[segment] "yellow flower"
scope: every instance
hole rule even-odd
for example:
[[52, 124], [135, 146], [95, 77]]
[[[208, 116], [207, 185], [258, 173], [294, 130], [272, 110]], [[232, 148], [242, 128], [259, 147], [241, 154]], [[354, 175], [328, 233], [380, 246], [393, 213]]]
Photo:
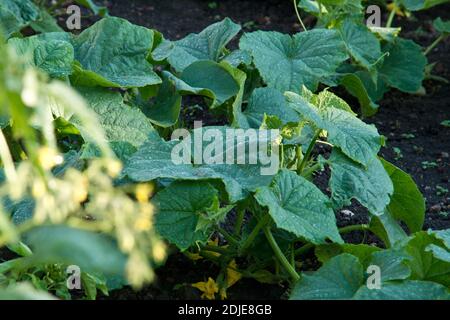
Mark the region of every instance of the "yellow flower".
[[107, 170], [110, 177], [117, 177], [120, 172], [121, 172], [122, 168], [122, 164], [120, 161], [114, 160], [110, 160], [107, 165]]
[[138, 201], [142, 203], [148, 202], [149, 197], [152, 195], [154, 188], [153, 184], [140, 184], [136, 186], [135, 194]]
[[152, 249], [153, 253], [153, 258], [158, 262], [162, 262], [165, 258], [166, 256], [165, 247], [163, 243], [159, 241], [154, 245]]
[[396, 15], [404, 17], [405, 15], [401, 8], [394, 3], [391, 3], [387, 5], [387, 9], [391, 12], [391, 11], [395, 11]]
[[226, 300], [227, 298], [227, 289], [225, 288], [221, 288], [220, 292], [220, 296], [221, 300]]
[[136, 230], [141, 231], [149, 231], [152, 227], [152, 223], [150, 219], [144, 216], [140, 216], [135, 222], [134, 226]]
[[237, 265], [236, 261], [233, 259], [229, 264], [227, 270], [227, 288], [231, 287], [232, 286], [236, 283], [242, 278], [242, 274], [237, 271], [238, 268]]
[[215, 294], [219, 292], [219, 288], [215, 281], [210, 277], [209, 277], [207, 282], [200, 282], [192, 284], [192, 287], [194, 287], [198, 289], [203, 292], [201, 298], [205, 298], [210, 300], [214, 300], [215, 298]]

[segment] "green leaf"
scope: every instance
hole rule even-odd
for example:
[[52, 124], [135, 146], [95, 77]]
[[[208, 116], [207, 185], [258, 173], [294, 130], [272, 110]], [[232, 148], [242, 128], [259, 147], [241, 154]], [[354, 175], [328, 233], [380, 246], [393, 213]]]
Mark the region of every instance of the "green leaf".
[[177, 89], [173, 81], [168, 76], [168, 72], [164, 71], [162, 76], [163, 82], [159, 89], [157, 96], [153, 105], [145, 109], [144, 111], [147, 117], [155, 124], [159, 126], [164, 128], [169, 127], [177, 123], [179, 117], [181, 106], [182, 97], [177, 91]]
[[10, 286], [6, 288], [0, 288], [0, 300], [56, 300], [56, 298], [45, 291], [36, 289], [34, 286], [29, 283], [25, 282], [21, 282], [10, 285]]
[[371, 290], [364, 285], [355, 295], [354, 299], [361, 300], [448, 300], [450, 297], [447, 288], [439, 284], [425, 281], [413, 281], [410, 280], [399, 283], [384, 283], [381, 290]]
[[72, 74], [72, 68], [74, 60], [74, 50], [70, 42], [72, 37], [68, 34], [61, 32], [54, 32], [23, 38], [14, 38], [9, 40], [8, 43], [11, 44], [19, 55], [24, 56], [28, 65], [36, 66], [46, 72], [52, 77], [59, 78], [64, 78]]
[[161, 83], [161, 80], [153, 70], [152, 66], [146, 59], [152, 49], [153, 41], [153, 31], [143, 27], [134, 25], [124, 19], [109, 17], [101, 20], [82, 32], [73, 42], [75, 50], [75, 59], [80, 63], [76, 67], [76, 72], [72, 78], [73, 84], [80, 85], [132, 88], [135, 87], [142, 87]]
[[[105, 133], [108, 142], [125, 142], [137, 148], [143, 144], [149, 137], [157, 135], [157, 133], [152, 126], [144, 114], [137, 108], [131, 107], [123, 103], [123, 99], [120, 93], [98, 88], [84, 88], [80, 87], [78, 90], [88, 103], [89, 107], [97, 114], [100, 123]], [[95, 142], [90, 135], [77, 119], [70, 119], [77, 126], [86, 142]]]
[[439, 17], [433, 21], [433, 25], [436, 30], [437, 31], [439, 32], [447, 35], [450, 34], [450, 21], [444, 21]]
[[55, 18], [48, 13], [44, 8], [39, 8], [39, 17], [37, 20], [30, 23], [31, 28], [37, 32], [41, 33], [58, 32], [62, 32], [64, 31], [58, 24]]
[[197, 61], [185, 68], [181, 75], [180, 79], [193, 88], [203, 88], [213, 92], [217, 101], [212, 104], [214, 106], [223, 104], [224, 102], [238, 94], [240, 88], [239, 84], [236, 80], [227, 70], [224, 66], [212, 61]]
[[330, 201], [316, 186], [302, 177], [291, 171], [282, 170], [274, 179], [270, 187], [259, 188], [256, 193], [255, 197], [259, 204], [269, 208], [269, 212], [277, 227], [290, 232], [315, 244], [322, 244], [328, 239], [338, 243], [343, 242], [340, 236], [336, 225], [336, 221], [333, 210], [330, 207]]
[[406, 40], [398, 37], [395, 42], [384, 45], [384, 51], [389, 53], [381, 67], [379, 73], [383, 80], [391, 86], [407, 93], [415, 93], [420, 89], [425, 75], [425, 67], [427, 64], [427, 60], [422, 51], [422, 47], [411, 40]]
[[379, 158], [373, 157], [367, 168], [365, 168], [351, 160], [336, 149], [333, 150], [329, 160], [331, 168], [331, 173], [330, 186], [332, 193], [332, 198], [338, 208], [350, 204], [350, 199], [356, 199], [374, 215], [382, 215], [386, 207], [390, 201], [390, 195], [394, 192], [392, 183]]
[[26, 233], [26, 243], [33, 249], [33, 255], [25, 258], [27, 263], [31, 265], [42, 264], [50, 264], [54, 263], [79, 266], [82, 271], [87, 272], [96, 272], [115, 275], [123, 275], [126, 261], [126, 257], [121, 253], [111, 239], [101, 234], [94, 233], [59, 225], [38, 227]]
[[395, 219], [405, 222], [411, 232], [416, 232], [422, 230], [424, 221], [426, 208], [425, 204], [425, 200], [411, 176], [406, 173], [385, 160], [381, 160], [385, 169], [393, 183], [394, 188], [394, 192], [391, 197], [391, 200], [387, 208], [387, 209]]
[[299, 122], [299, 115], [292, 109], [288, 105], [282, 93], [275, 89], [271, 88], [259, 88], [254, 90], [251, 96], [246, 109], [243, 113], [245, 117], [245, 127], [258, 129], [261, 125], [265, 115], [272, 116], [276, 116], [285, 124], [289, 122]]
[[374, 265], [379, 267], [381, 272], [381, 281], [386, 282], [392, 280], [403, 280], [409, 278], [411, 274], [411, 270], [407, 264], [407, 262], [410, 258], [408, 255], [398, 250], [391, 249], [389, 250], [383, 250], [372, 253], [372, 258], [368, 265]]
[[357, 258], [349, 254], [342, 254], [331, 259], [327, 262], [317, 271], [310, 275], [304, 273], [301, 279], [295, 286], [291, 294], [290, 299], [297, 300], [310, 300], [325, 299], [329, 300], [342, 299], [352, 299], [354, 295], [361, 286], [364, 280], [363, 267]]
[[218, 192], [210, 184], [202, 182], [181, 181], [177, 181], [155, 195], [154, 202], [158, 211], [156, 215], [156, 228], [159, 234], [169, 241], [177, 246], [180, 250], [184, 251], [197, 242], [205, 242], [209, 237], [210, 232], [207, 228], [197, 229], [202, 215], [206, 215], [209, 208], [211, 208], [218, 198]]
[[267, 85], [283, 92], [289, 90], [296, 92], [300, 91], [302, 84], [311, 90], [315, 90], [321, 78], [326, 77], [334, 73], [339, 65], [348, 58], [346, 53], [344, 44], [338, 33], [333, 30], [315, 29], [307, 32], [298, 33], [292, 37], [287, 35], [276, 32], [269, 32], [259, 31], [245, 34], [240, 41], [240, 48], [251, 52], [256, 66]]
[[357, 98], [359, 103], [361, 107], [361, 112], [364, 117], [369, 117], [373, 115], [377, 112], [379, 107], [371, 98], [364, 84], [360, 78], [355, 74], [346, 74], [340, 78], [339, 84], [343, 86], [351, 95]]
[[2, 0], [0, 3], [0, 27], [6, 34], [6, 38], [11, 37], [14, 33], [19, 32], [31, 22], [36, 20], [39, 16], [39, 9], [35, 6], [33, 2], [29, 0]]
[[383, 214], [379, 216], [375, 216], [371, 217], [370, 226], [370, 230], [380, 238], [388, 248], [392, 247], [408, 238], [406, 233], [397, 221], [387, 209]]
[[356, 22], [349, 20], [345, 20], [339, 30], [343, 40], [349, 53], [359, 65], [363, 66], [366, 70], [372, 70], [382, 55], [380, 44], [380, 42], [376, 37], [365, 25], [356, 23]]
[[417, 11], [421, 10], [428, 9], [434, 6], [445, 3], [450, 2], [449, 0], [396, 0], [399, 1], [407, 10], [412, 11]]
[[405, 281], [388, 281], [388, 279], [395, 278], [403, 278], [407, 276], [408, 269], [402, 268], [403, 258], [396, 258], [391, 266], [388, 259], [394, 257], [395, 253], [391, 252], [387, 254], [381, 250], [372, 254], [376, 257], [370, 263], [379, 263], [381, 267], [385, 267], [380, 271], [383, 276], [383, 271], [387, 271], [385, 278], [382, 277], [381, 288], [377, 289], [369, 289], [365, 282], [363, 266], [355, 256], [345, 253], [332, 258], [325, 263], [319, 270], [311, 274], [303, 274], [301, 279], [295, 286], [291, 294], [290, 298], [300, 300], [314, 300], [319, 299], [336, 300], [345, 299], [368, 300], [433, 300], [450, 299], [449, 290], [441, 284], [425, 281], [403, 280]]
[[328, 244], [316, 246], [315, 250], [315, 254], [319, 261], [323, 264], [332, 258], [341, 254], [344, 253], [350, 254], [358, 258], [362, 265], [366, 267], [369, 265], [372, 258], [372, 253], [383, 250], [375, 246], [364, 244], [350, 244], [346, 243], [344, 244]]
[[93, 11], [94, 14], [97, 15], [104, 16], [108, 14], [108, 11], [106, 7], [96, 5], [93, 0], [75, 0], [75, 2]]
[[201, 60], [209, 60], [219, 62], [226, 45], [239, 33], [241, 27], [233, 22], [228, 17], [223, 20], [211, 25], [198, 34], [191, 34], [183, 39], [174, 42], [164, 41], [160, 46], [156, 48], [153, 54], [154, 59], [159, 61], [167, 58], [170, 64], [177, 72], [181, 72], [190, 65], [195, 62]]
[[406, 244], [402, 246], [407, 254], [413, 258], [407, 262], [412, 271], [412, 279], [417, 280], [424, 280], [437, 282], [450, 287], [450, 264], [442, 255], [443, 252], [440, 249], [436, 257], [436, 246], [448, 252], [448, 247], [446, 250], [444, 244], [441, 239], [436, 237], [433, 231], [426, 232], [422, 231], [413, 235]]
[[[173, 151], [177, 156], [181, 155], [174, 148], [177, 146], [186, 149], [181, 152], [190, 152], [187, 159], [191, 160], [195, 155], [191, 150], [193, 141], [191, 139], [187, 145], [180, 144], [180, 141], [175, 140], [170, 142], [166, 142], [160, 139], [150, 139], [139, 148], [139, 149], [129, 160], [126, 164], [124, 170], [124, 174], [134, 181], [139, 182], [144, 182], [151, 181], [158, 178], [167, 178], [183, 180], [205, 180], [222, 181], [228, 193], [231, 202], [233, 203], [243, 199], [247, 196], [249, 191], [254, 191], [257, 187], [268, 185], [273, 177], [269, 175], [261, 175], [261, 165], [257, 164], [253, 165], [252, 164], [238, 165], [235, 160], [233, 164], [226, 164], [224, 159], [224, 164], [203, 164], [195, 166], [190, 162], [184, 163], [176, 163], [171, 156]], [[227, 140], [223, 139], [223, 145], [221, 153], [214, 155], [222, 159], [226, 156], [227, 144]], [[248, 160], [248, 152], [251, 141], [247, 141], [246, 146], [246, 157]], [[226, 127], [217, 127], [225, 135]], [[190, 135], [195, 139], [195, 134]], [[203, 140], [201, 143], [207, 144]]]
[[307, 120], [309, 120], [319, 128], [327, 131], [327, 138], [329, 142], [338, 147], [349, 157], [355, 161], [367, 167], [381, 147], [382, 140], [376, 128], [372, 125], [368, 125], [361, 121], [353, 114], [341, 109], [335, 108], [333, 104], [322, 105], [320, 109], [310, 104], [304, 99], [295, 93], [288, 92], [285, 94], [289, 105]]

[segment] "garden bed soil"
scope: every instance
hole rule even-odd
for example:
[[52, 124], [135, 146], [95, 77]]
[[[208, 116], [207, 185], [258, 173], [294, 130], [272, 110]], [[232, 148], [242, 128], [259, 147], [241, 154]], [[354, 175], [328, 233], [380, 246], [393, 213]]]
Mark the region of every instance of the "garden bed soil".
[[[420, 189], [426, 198], [427, 211], [424, 228], [441, 229], [450, 228], [450, 204], [449, 181], [450, 128], [442, 126], [441, 122], [450, 119], [450, 85], [446, 83], [426, 80], [424, 84], [427, 95], [409, 95], [396, 91], [389, 92], [380, 103], [380, 113], [365, 121], [376, 125], [380, 133], [387, 137], [387, 146], [380, 151], [382, 156], [413, 176]], [[170, 40], [177, 40], [193, 32], [198, 32], [213, 23], [227, 17], [244, 26], [244, 31], [263, 30], [271, 30], [289, 33], [300, 32], [301, 28], [293, 10], [291, 1], [285, 0], [250, 1], [246, 0], [222, 0], [218, 1], [186, 0], [141, 0], [120, 1], [103, 1], [112, 15], [122, 17], [136, 24], [159, 30]], [[112, 292], [109, 298], [114, 299], [199, 299], [199, 292], [190, 286], [189, 282], [203, 281], [205, 276], [215, 276], [218, 271], [207, 262], [189, 260], [179, 253], [170, 256], [164, 268], [160, 268], [157, 273], [158, 279], [153, 285], [138, 292], [127, 288]], [[398, 17], [395, 23], [399, 26], [405, 26], [401, 34], [423, 45], [428, 45], [437, 37], [432, 27], [432, 20], [439, 16], [446, 20], [450, 19], [450, 5], [443, 5], [427, 11], [418, 13], [410, 20]], [[282, 298], [285, 287], [263, 285], [251, 280], [243, 280], [229, 290], [229, 299], [275, 299]], [[428, 57], [430, 62], [437, 62], [434, 74], [450, 80], [450, 38], [436, 48]], [[355, 214], [337, 213], [339, 226], [343, 226], [367, 221], [367, 212], [360, 206], [356, 204], [347, 209]], [[373, 243], [377, 240], [357, 232], [346, 235], [346, 241]], [[357, 110], [357, 101], [339, 91], [342, 96]], [[317, 263], [306, 256], [306, 265], [312, 266]], [[326, 182], [327, 172], [315, 178]], [[194, 113], [198, 120], [205, 116], [203, 112]], [[313, 21], [306, 19], [306, 24], [310, 25]], [[237, 46], [236, 40], [231, 46]]]

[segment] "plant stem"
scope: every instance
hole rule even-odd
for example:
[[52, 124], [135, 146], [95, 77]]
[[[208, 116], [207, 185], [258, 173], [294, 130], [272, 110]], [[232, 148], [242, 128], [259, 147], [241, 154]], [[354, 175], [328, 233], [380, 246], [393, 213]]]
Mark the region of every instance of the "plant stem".
[[239, 235], [241, 231], [245, 215], [245, 209], [243, 208], [238, 208], [237, 211], [236, 224], [235, 222], [234, 236], [239, 236]]
[[301, 173], [301, 174], [303, 177], [307, 177], [313, 173], [321, 167], [321, 164], [319, 163], [317, 163], [312, 166], [308, 168], [307, 169], [306, 171]]
[[301, 18], [299, 11], [298, 12], [297, 0], [293, 0], [293, 2], [296, 14], [299, 21], [301, 25], [304, 30], [304, 31], [308, 31], [307, 30]]
[[228, 242], [233, 245], [238, 245], [239, 243], [235, 238], [224, 229], [219, 226], [217, 226], [217, 230], [221, 233]]
[[354, 231], [366, 231], [370, 229], [369, 225], [365, 224], [362, 224], [358, 225], [353, 225], [344, 227], [339, 229], [339, 233], [341, 234], [345, 234]]
[[299, 174], [301, 174], [305, 167], [307, 163], [308, 162], [315, 145], [317, 140], [319, 137], [322, 130], [318, 129], [316, 133], [309, 145], [305, 155], [302, 161], [298, 167], [297, 172]]
[[8, 180], [8, 181], [12, 182], [17, 180], [17, 175], [12, 157], [5, 137], [2, 130], [0, 130], [0, 159], [2, 160], [4, 167], [5, 174]]
[[285, 269], [293, 280], [296, 282], [301, 279], [300, 278], [300, 277], [293, 266], [290, 263], [279, 247], [271, 232], [269, 227], [266, 226], [264, 229], [264, 232], [268, 241], [272, 248], [277, 258], [281, 264]]
[[390, 28], [391, 27], [396, 13], [395, 9], [394, 7], [392, 11], [391, 11], [389, 16], [388, 19], [386, 26], [386, 28]]
[[203, 245], [201, 249], [205, 251], [209, 251], [222, 254], [225, 254], [229, 251], [225, 248], [224, 248], [216, 246], [207, 245]]
[[260, 219], [256, 226], [252, 231], [243, 244], [239, 250], [241, 255], [246, 252], [246, 251], [250, 246], [259, 233], [262, 228], [266, 226], [266, 224], [270, 221], [270, 217], [267, 213], [263, 218]]
[[446, 35], [442, 34], [429, 46], [428, 46], [424, 52], [424, 54], [425, 56], [429, 54], [439, 43], [447, 37]]

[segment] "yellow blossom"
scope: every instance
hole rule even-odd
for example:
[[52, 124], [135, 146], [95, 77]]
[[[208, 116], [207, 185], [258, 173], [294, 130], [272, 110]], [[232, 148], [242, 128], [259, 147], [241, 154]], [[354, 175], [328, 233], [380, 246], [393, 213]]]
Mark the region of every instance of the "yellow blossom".
[[387, 7], [388, 11], [393, 12], [391, 11], [395, 11], [396, 15], [404, 17], [405, 15], [401, 8], [398, 6], [393, 2], [393, 3], [388, 4]]
[[233, 259], [229, 264], [227, 270], [227, 288], [231, 287], [233, 285], [239, 281], [242, 277], [242, 275], [241, 273], [237, 271], [238, 267], [236, 261]]
[[144, 216], [140, 216], [135, 222], [134, 226], [136, 230], [141, 231], [148, 231], [151, 229], [152, 225], [152, 223], [150, 219]]
[[200, 282], [192, 284], [192, 287], [194, 287], [198, 289], [203, 292], [201, 298], [205, 298], [210, 300], [214, 300], [215, 298], [215, 294], [219, 292], [219, 288], [216, 282], [210, 277], [209, 277], [207, 282]]
[[109, 175], [114, 178], [115, 177], [119, 174], [122, 169], [122, 165], [120, 161], [114, 160], [112, 160], [108, 162], [107, 169]]
[[163, 243], [159, 241], [154, 245], [152, 249], [153, 257], [157, 262], [161, 262], [165, 259], [166, 255], [166, 252], [165, 247]]
[[136, 193], [136, 198], [139, 202], [143, 203], [148, 202], [149, 199], [153, 192], [154, 188], [153, 184], [140, 184], [136, 186], [135, 195]]

